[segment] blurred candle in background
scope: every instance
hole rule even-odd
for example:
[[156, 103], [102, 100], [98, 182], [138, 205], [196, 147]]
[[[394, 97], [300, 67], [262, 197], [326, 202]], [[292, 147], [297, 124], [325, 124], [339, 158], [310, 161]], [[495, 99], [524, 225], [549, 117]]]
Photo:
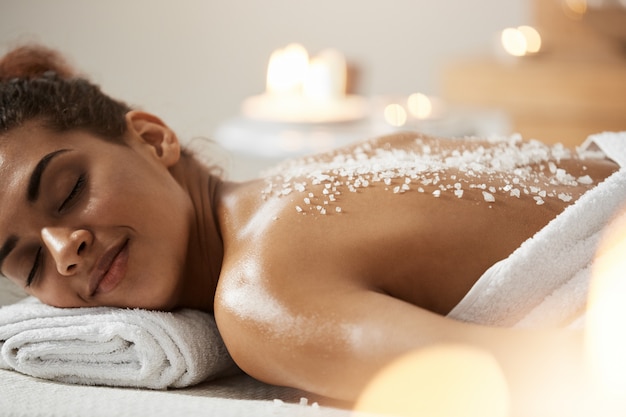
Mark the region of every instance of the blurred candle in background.
[[268, 65], [267, 74], [266, 89], [267, 93], [280, 95], [289, 94], [295, 95], [301, 93], [302, 84], [308, 70], [309, 58], [307, 50], [301, 45], [293, 42], [282, 49], [278, 49], [272, 52]]
[[508, 55], [518, 57], [533, 55], [540, 51], [542, 42], [539, 32], [533, 27], [524, 25], [516, 28], [507, 28], [502, 31], [500, 35], [500, 46]]
[[344, 56], [338, 51], [334, 49], [325, 49], [311, 59], [307, 71], [303, 84], [303, 95], [308, 98], [319, 100], [329, 100], [341, 98], [346, 94], [347, 75], [347, 65]]
[[274, 50], [271, 54], [267, 68], [265, 93], [246, 98], [242, 104], [242, 111], [245, 116], [252, 119], [277, 122], [300, 123], [322, 123], [357, 120], [363, 118], [367, 113], [367, 103], [361, 96], [347, 95], [348, 66], [344, 55], [337, 50], [331, 48], [325, 49], [312, 57], [300, 43], [291, 43], [285, 47]]
[[420, 93], [414, 93], [409, 96], [407, 100], [407, 106], [410, 114], [414, 117], [418, 119], [426, 119], [431, 116], [433, 109], [432, 101], [429, 97], [424, 94]]

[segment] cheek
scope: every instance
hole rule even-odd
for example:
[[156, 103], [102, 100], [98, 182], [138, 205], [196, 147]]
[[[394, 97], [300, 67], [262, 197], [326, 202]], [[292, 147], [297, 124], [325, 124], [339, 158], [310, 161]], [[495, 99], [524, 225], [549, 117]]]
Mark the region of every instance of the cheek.
[[67, 308], [84, 307], [88, 305], [85, 302], [76, 296], [74, 292], [65, 287], [60, 283], [56, 281], [47, 280], [46, 283], [39, 286], [35, 289], [29, 291], [31, 295], [40, 300], [42, 303], [56, 307], [63, 308]]

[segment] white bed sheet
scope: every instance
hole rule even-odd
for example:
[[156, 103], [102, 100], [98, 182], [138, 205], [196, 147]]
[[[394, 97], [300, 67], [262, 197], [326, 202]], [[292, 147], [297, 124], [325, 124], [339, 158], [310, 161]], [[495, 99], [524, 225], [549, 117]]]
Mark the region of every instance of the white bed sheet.
[[[203, 383], [189, 388], [161, 391], [142, 389], [73, 385], [43, 380], [23, 375], [12, 371], [0, 370], [0, 416], [5, 417], [33, 416], [58, 417], [139, 417], [144, 416], [157, 417], [194, 416], [237, 417], [263, 417], [267, 416], [280, 417], [352, 417], [356, 415], [344, 408], [337, 408], [337, 403], [310, 395], [297, 390], [263, 384], [243, 374]], [[303, 397], [307, 399], [306, 405], [301, 403]]]

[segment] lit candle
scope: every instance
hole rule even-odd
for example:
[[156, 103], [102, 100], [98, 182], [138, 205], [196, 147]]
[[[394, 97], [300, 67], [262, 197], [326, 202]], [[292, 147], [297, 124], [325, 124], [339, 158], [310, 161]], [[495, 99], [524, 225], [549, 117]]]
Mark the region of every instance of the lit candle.
[[346, 95], [347, 67], [345, 58], [338, 50], [326, 49], [310, 59], [307, 51], [301, 44], [293, 43], [272, 52], [268, 63], [265, 93], [246, 98], [242, 104], [242, 113], [253, 119], [298, 123], [314, 123], [356, 120], [364, 117], [368, 109], [366, 101], [360, 96]]
[[519, 57], [538, 53], [541, 48], [541, 37], [537, 30], [529, 26], [520, 26], [516, 28], [507, 28], [502, 31], [500, 37], [501, 46], [509, 55]]
[[342, 98], [345, 95], [346, 87], [347, 65], [344, 57], [339, 51], [332, 49], [326, 49], [314, 57], [311, 61], [309, 65], [306, 77], [303, 84], [303, 97], [319, 100], [330, 100]]
[[290, 94], [292, 95], [301, 93], [302, 84], [308, 70], [309, 60], [308, 52], [301, 44], [293, 43], [287, 46], [283, 49], [277, 49], [271, 54], [268, 66], [267, 74], [266, 89], [267, 93], [281, 95]]
[[432, 102], [430, 98], [424, 94], [420, 93], [414, 93], [409, 96], [407, 100], [407, 106], [411, 115], [417, 119], [427, 119], [432, 115], [433, 111], [433, 106]]

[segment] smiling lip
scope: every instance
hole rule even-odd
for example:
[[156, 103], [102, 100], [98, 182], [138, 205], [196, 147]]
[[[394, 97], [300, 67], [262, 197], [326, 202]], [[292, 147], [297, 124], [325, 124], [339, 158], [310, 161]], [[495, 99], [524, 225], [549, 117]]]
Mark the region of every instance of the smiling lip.
[[111, 248], [104, 253], [99, 260], [93, 272], [90, 277], [89, 284], [90, 295], [92, 296], [112, 291], [122, 280], [126, 273], [128, 257], [128, 240], [124, 240], [123, 242]]

